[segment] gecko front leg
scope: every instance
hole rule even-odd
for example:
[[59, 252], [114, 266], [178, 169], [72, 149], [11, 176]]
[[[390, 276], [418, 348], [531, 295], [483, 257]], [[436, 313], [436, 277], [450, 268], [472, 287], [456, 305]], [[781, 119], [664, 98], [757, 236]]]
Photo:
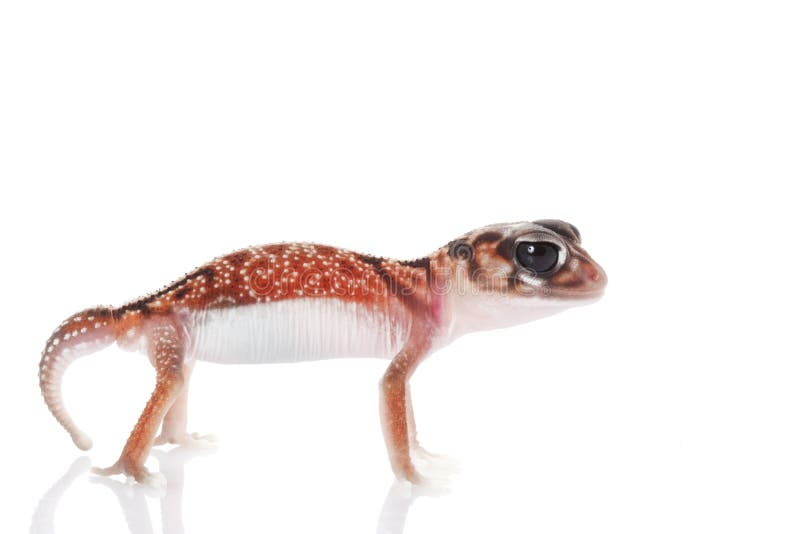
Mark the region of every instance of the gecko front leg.
[[163, 476], [150, 474], [144, 465], [154, 441], [154, 437], [165, 415], [184, 390], [187, 380], [185, 375], [184, 362], [185, 343], [177, 327], [172, 323], [166, 321], [152, 327], [148, 333], [148, 352], [156, 368], [156, 387], [132, 432], [117, 462], [110, 467], [102, 469], [93, 469], [95, 473], [103, 475], [123, 474], [133, 477], [137, 482], [155, 485], [165, 485]]
[[380, 382], [380, 412], [384, 435], [390, 462], [397, 478], [419, 485], [425, 481], [416, 468], [412, 460], [412, 447], [418, 447], [410, 395], [409, 380], [417, 366], [427, 354], [430, 348], [430, 337], [427, 330], [421, 331], [412, 329], [410, 339], [399, 353], [395, 356]]

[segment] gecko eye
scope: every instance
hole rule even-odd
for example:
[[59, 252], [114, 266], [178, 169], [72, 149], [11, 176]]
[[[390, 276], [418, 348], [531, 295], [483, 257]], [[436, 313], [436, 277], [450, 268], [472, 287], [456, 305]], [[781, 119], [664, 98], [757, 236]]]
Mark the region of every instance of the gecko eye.
[[535, 242], [524, 241], [517, 244], [516, 255], [517, 259], [521, 265], [537, 274], [547, 274], [555, 268], [559, 261], [560, 248], [556, 245], [547, 241]]

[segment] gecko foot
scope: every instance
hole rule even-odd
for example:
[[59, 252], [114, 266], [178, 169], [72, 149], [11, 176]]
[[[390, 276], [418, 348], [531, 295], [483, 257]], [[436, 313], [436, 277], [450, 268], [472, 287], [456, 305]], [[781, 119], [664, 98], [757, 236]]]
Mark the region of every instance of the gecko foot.
[[123, 474], [127, 477], [131, 478], [143, 486], [159, 492], [165, 490], [167, 482], [165, 476], [159, 472], [151, 473], [146, 467], [142, 466], [135, 469], [127, 468], [120, 460], [110, 467], [104, 468], [92, 467], [91, 473], [103, 476], [112, 476], [118, 474]]
[[413, 454], [408, 462], [395, 468], [395, 474], [399, 483], [403, 484], [409, 487], [414, 488], [426, 495], [441, 495], [449, 492], [450, 482], [450, 478], [449, 473], [442, 469], [435, 468], [435, 464], [428, 460], [425, 461], [416, 459]]
[[154, 445], [175, 444], [182, 447], [199, 448], [204, 449], [216, 447], [219, 441], [217, 437], [213, 434], [202, 435], [198, 433], [186, 433], [178, 437], [162, 434], [155, 439]]
[[449, 493], [450, 489], [450, 479], [445, 476], [422, 474], [415, 469], [413, 473], [401, 474], [396, 475], [399, 483], [412, 489], [421, 495], [437, 496]]
[[410, 454], [414, 465], [422, 474], [422, 478], [429, 481], [435, 486], [446, 485], [450, 478], [459, 471], [459, 463], [457, 459], [444, 455], [431, 453], [417, 445], [411, 448]]

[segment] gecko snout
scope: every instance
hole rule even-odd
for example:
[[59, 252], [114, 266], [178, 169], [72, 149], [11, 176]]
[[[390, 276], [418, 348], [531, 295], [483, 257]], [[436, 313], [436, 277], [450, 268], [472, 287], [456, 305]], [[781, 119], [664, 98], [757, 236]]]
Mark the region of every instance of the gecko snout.
[[584, 273], [584, 278], [591, 282], [600, 283], [604, 286], [606, 281], [606, 277], [605, 273], [599, 265], [591, 263], [585, 262], [580, 266]]
[[581, 250], [580, 252], [574, 252], [571, 259], [567, 261], [563, 268], [551, 278], [551, 288], [557, 292], [561, 290], [572, 297], [596, 297], [601, 295], [607, 283], [607, 276], [602, 267]]
[[578, 268], [581, 289], [587, 292], [601, 294], [608, 282], [606, 273], [601, 266], [591, 259], [587, 257], [578, 258], [579, 267]]

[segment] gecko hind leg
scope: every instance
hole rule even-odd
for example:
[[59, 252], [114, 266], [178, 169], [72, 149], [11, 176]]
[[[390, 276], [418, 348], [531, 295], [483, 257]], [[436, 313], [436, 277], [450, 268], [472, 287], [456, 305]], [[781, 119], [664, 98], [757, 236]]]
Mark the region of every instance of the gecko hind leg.
[[117, 462], [108, 468], [94, 468], [92, 472], [102, 475], [123, 474], [134, 478], [137, 482], [154, 487], [163, 487], [167, 482], [160, 473], [150, 473], [144, 465], [154, 441], [155, 435], [165, 415], [183, 391], [186, 383], [183, 364], [184, 350], [184, 343], [174, 324], [166, 323], [152, 328], [148, 336], [148, 352], [156, 368], [156, 387], [129, 437]]
[[191, 364], [183, 364], [184, 386], [181, 392], [167, 412], [163, 420], [160, 434], [155, 438], [154, 445], [174, 444], [182, 446], [201, 448], [212, 448], [217, 445], [218, 438], [212, 434], [202, 435], [198, 433], [188, 433], [187, 428], [188, 414], [187, 416], [189, 382], [193, 367]]

